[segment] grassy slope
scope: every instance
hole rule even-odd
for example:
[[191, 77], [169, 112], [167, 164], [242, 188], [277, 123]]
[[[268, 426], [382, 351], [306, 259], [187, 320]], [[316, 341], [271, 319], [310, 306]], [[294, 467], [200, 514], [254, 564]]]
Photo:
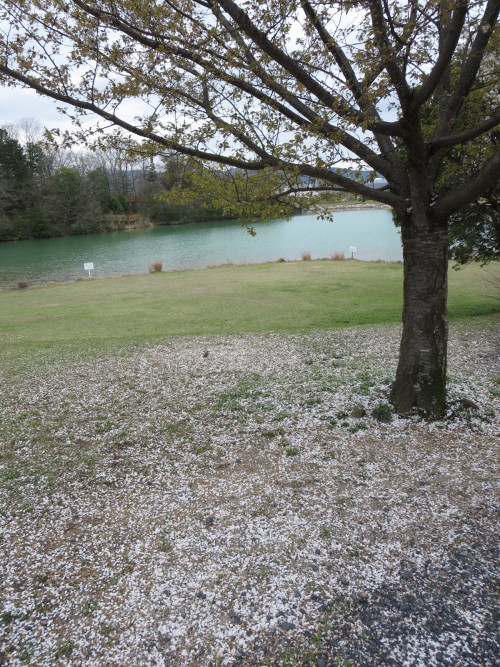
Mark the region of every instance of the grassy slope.
[[[168, 336], [190, 334], [217, 334], [264, 331], [300, 331], [365, 324], [400, 322], [402, 303], [402, 265], [344, 261], [321, 261], [221, 267], [208, 269], [122, 277], [71, 283], [22, 291], [0, 292], [0, 327], [3, 351], [35, 346], [94, 344], [100, 346], [129, 344]], [[453, 319], [492, 314], [500, 310], [493, 283], [500, 279], [500, 265], [494, 265], [484, 269], [472, 265], [461, 271], [450, 271], [449, 315]]]

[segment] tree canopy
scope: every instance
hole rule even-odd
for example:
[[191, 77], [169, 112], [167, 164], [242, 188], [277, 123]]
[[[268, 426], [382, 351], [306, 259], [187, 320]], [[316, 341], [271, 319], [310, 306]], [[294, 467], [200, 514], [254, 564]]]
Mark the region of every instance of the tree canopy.
[[[400, 413], [416, 407], [438, 414], [444, 412], [446, 365], [446, 276], [449, 218], [493, 189], [500, 173], [500, 149], [488, 139], [500, 122], [498, 60], [500, 0], [339, 0], [335, 2], [312, 0], [126, 0], [0, 0], [4, 29], [0, 75], [4, 83], [27, 86], [70, 106], [76, 132], [60, 136], [63, 143], [77, 139], [101, 146], [131, 133], [142, 139], [143, 150], [168, 155], [177, 152], [189, 157], [200, 171], [217, 164], [209, 178], [222, 177], [223, 194], [241, 203], [242, 211], [280, 212], [283, 203], [301, 205], [317, 192], [349, 192], [390, 205], [401, 223], [405, 264], [405, 303], [402, 348], [393, 399]], [[367, 170], [382, 177], [387, 185], [375, 189], [359, 175]], [[82, 121], [88, 112], [100, 117], [100, 127], [89, 130]], [[452, 169], [455, 155], [474, 168]]]
[[[155, 150], [177, 151], [201, 160], [247, 170], [281, 170], [287, 183], [274, 183], [275, 196], [304, 193], [303, 175], [309, 177], [308, 190], [333, 188], [373, 197], [373, 190], [343, 169], [346, 162], [369, 168], [385, 178], [389, 185], [374, 198], [404, 212], [411, 197], [407, 158], [399, 149], [423, 112], [434, 119], [421, 145], [429, 161], [429, 183], [436, 182], [446, 153], [455, 146], [467, 144], [493, 129], [500, 121], [499, 109], [479, 109], [463, 123], [464, 102], [473, 94], [476, 77], [485, 53], [492, 52], [499, 38], [495, 30], [499, 1], [433, 0], [410, 2], [371, 0], [326, 3], [309, 0], [265, 0], [250, 2], [191, 0], [155, 2], [60, 0], [2, 0], [3, 18], [11, 26], [4, 33], [4, 57], [0, 67], [4, 83], [19, 82], [76, 108], [75, 121], [80, 122], [83, 113], [93, 112], [109, 123], [155, 144]], [[472, 179], [457, 181], [433, 203], [442, 216], [452, 214], [494, 182], [500, 162], [497, 152], [487, 159]], [[126, 102], [142, 100], [138, 114], [131, 119]], [[498, 71], [492, 71], [484, 85], [498, 86]], [[103, 141], [106, 135], [94, 133], [92, 138]]]

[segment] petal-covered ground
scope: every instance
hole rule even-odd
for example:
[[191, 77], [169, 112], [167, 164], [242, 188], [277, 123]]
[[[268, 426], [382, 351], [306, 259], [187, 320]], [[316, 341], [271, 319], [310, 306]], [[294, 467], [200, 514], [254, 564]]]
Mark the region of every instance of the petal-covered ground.
[[450, 412], [443, 422], [398, 418], [391, 414], [386, 396], [398, 356], [398, 327], [361, 328], [304, 334], [177, 338], [155, 347], [136, 347], [100, 357], [24, 358], [5, 362], [1, 386], [0, 664], [13, 665], [329, 665], [494, 665], [499, 647], [495, 631], [495, 576], [498, 563], [498, 423], [500, 372], [494, 321], [452, 326], [449, 370]]

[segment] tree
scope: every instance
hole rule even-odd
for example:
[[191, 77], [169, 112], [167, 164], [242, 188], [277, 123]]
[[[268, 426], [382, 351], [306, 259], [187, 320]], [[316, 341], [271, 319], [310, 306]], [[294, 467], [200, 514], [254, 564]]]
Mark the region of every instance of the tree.
[[44, 208], [50, 221], [52, 235], [83, 234], [96, 231], [102, 221], [102, 211], [99, 200], [89, 188], [89, 184], [76, 168], [60, 167], [45, 184]]
[[[500, 0], [340, 0], [326, 3], [320, 0], [175, 0], [137, 3], [130, 0], [1, 0], [4, 21], [12, 26], [3, 39], [0, 73], [5, 83], [27, 86], [75, 108], [76, 138], [97, 137], [97, 146], [119, 141], [119, 129], [143, 138], [145, 153], [184, 154], [204, 168], [216, 164], [225, 166], [231, 177], [238, 169], [248, 180], [226, 178], [226, 185], [247, 209], [268, 212], [271, 203], [277, 214], [290, 201], [300, 204], [308, 192], [346, 191], [391, 205], [401, 226], [404, 258], [404, 302], [402, 346], [391, 400], [401, 414], [416, 408], [438, 416], [444, 412], [447, 347], [447, 276], [450, 217], [494, 186], [500, 169], [499, 150], [484, 159], [470, 178], [461, 176], [443, 192], [438, 188], [447, 157], [460, 146], [465, 152], [500, 123], [498, 106], [492, 112], [478, 101], [474, 118], [466, 111], [467, 101], [474, 96], [481, 62], [498, 44], [497, 22]], [[357, 173], [367, 169], [384, 177], [388, 185], [374, 190]], [[89, 112], [102, 118], [101, 135], [87, 132], [82, 119]], [[126, 104], [131, 99], [142, 102], [142, 112], [131, 121]], [[103, 126], [115, 126], [117, 132], [106, 134]]]
[[20, 208], [22, 198], [21, 191], [25, 183], [29, 176], [29, 166], [22, 147], [16, 139], [12, 138], [5, 129], [0, 129], [0, 190], [1, 206], [4, 211]]
[[111, 194], [109, 179], [105, 169], [100, 166], [87, 173], [87, 189], [92, 198], [99, 203], [100, 209], [103, 213], [123, 213], [124, 207], [121, 201], [116, 197]]
[[18, 139], [5, 129], [0, 129], [0, 240], [38, 237], [46, 235], [46, 224], [42, 214], [38, 221], [36, 218], [40, 196], [40, 166], [43, 160], [43, 152], [38, 144], [32, 143], [22, 146]]

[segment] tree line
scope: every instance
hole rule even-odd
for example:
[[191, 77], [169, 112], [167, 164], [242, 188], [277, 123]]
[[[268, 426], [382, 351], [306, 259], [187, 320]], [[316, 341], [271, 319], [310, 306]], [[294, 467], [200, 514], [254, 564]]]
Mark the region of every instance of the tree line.
[[25, 119], [17, 125], [0, 128], [0, 241], [44, 238], [101, 232], [122, 228], [127, 225], [168, 224], [203, 220], [221, 217], [222, 211], [194, 198], [168, 197], [173, 191], [180, 192], [187, 187], [189, 167], [185, 160], [173, 157], [157, 165], [154, 160], [135, 153], [132, 141], [129, 146], [87, 153], [68, 150], [52, 150], [43, 143], [41, 130], [36, 121]]

